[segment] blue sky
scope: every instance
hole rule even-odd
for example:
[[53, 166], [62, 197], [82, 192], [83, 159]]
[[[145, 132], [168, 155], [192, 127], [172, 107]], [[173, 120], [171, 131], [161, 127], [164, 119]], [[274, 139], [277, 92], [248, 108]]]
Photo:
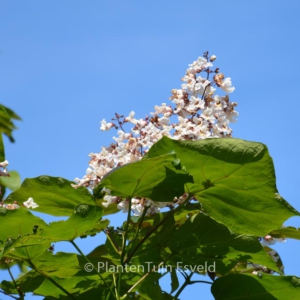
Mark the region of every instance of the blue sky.
[[[17, 143], [11, 144], [5, 139], [6, 156], [10, 163], [10, 168], [20, 172], [22, 179], [45, 174], [64, 177], [70, 180], [84, 175], [88, 164], [88, 153], [100, 151], [101, 146], [110, 144], [114, 131], [102, 133], [99, 128], [101, 119], [109, 120], [115, 112], [127, 114], [133, 109], [138, 117], [143, 117], [163, 102], [168, 103], [171, 89], [180, 87], [187, 65], [207, 50], [218, 57], [214, 64], [231, 79], [237, 90], [231, 95], [232, 101], [238, 102], [239, 120], [233, 127], [235, 137], [262, 142], [267, 145], [275, 165], [278, 190], [296, 209], [300, 210], [298, 186], [300, 164], [298, 159], [299, 71], [300, 63], [299, 52], [300, 1], [241, 1], [237, 0], [204, 2], [200, 1], [76, 1], [35, 1], [22, 1], [0, 1], [0, 102], [16, 111], [23, 119], [14, 135]], [[285, 265], [286, 274], [300, 275], [298, 256], [300, 242], [288, 240], [285, 244], [276, 245]], [[183, 300], [200, 291], [204, 299], [211, 299], [209, 287], [192, 285], [182, 295]], [[81, 242], [81, 246], [87, 251], [94, 248], [94, 240]], [[286, 223], [300, 228], [300, 219], [295, 218]], [[0, 278], [7, 278], [5, 273], [0, 272]], [[120, 215], [112, 222], [120, 222]], [[58, 249], [63, 250], [68, 248], [58, 245]]]

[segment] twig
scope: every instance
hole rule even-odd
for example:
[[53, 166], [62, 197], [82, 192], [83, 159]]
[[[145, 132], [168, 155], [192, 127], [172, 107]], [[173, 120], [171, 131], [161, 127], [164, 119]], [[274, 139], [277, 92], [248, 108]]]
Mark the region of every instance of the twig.
[[18, 300], [20, 299], [16, 297], [6, 293], [5, 292], [0, 290], [0, 293], [3, 293], [5, 295], [17, 300]]
[[195, 272], [191, 272], [190, 275], [189, 275], [185, 278], [185, 282], [183, 284], [180, 288], [175, 295], [173, 299], [174, 300], [178, 299], [179, 296], [184, 289], [189, 283], [190, 285], [190, 280], [194, 273]]
[[128, 198], [124, 200], [127, 201], [128, 201], [128, 209], [127, 220], [125, 228], [125, 233], [123, 237], [123, 241], [121, 257], [121, 265], [124, 267], [128, 261], [128, 258], [124, 263], [125, 252], [127, 236], [128, 236], [128, 231], [130, 219], [131, 211], [131, 199]]
[[24, 299], [24, 294], [18, 286], [15, 280], [11, 271], [8, 263], [6, 263], [7, 269], [14, 284], [17, 290], [20, 297], [19, 299], [22, 300]]

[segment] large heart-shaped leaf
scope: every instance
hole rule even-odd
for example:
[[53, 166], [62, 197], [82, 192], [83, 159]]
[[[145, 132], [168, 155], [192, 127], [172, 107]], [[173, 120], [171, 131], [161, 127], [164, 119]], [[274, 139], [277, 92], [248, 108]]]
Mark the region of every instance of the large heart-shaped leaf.
[[33, 210], [55, 216], [68, 216], [73, 213], [75, 206], [84, 203], [94, 205], [94, 201], [92, 196], [87, 189], [82, 187], [75, 189], [71, 186], [72, 182], [59, 177], [41, 176], [35, 178], [25, 179], [21, 186], [21, 188], [9, 195], [5, 201], [5, 203], [12, 203], [16, 201], [20, 204], [28, 200], [31, 196], [39, 206]]
[[186, 191], [197, 199], [203, 206], [205, 212], [234, 231], [263, 236], [269, 233], [272, 229], [280, 227], [285, 220], [292, 216], [300, 215], [297, 211], [278, 195], [276, 186], [273, 162], [264, 144], [229, 138], [219, 139], [208, 139], [197, 141], [177, 141], [164, 137], [149, 150], [148, 157], [153, 158], [164, 154], [173, 151], [180, 157], [181, 163], [193, 177], [195, 183], [188, 183]]
[[183, 170], [181, 170], [180, 161], [176, 156], [176, 154], [172, 153], [149, 159], [144, 159], [140, 161], [124, 165], [113, 170], [105, 176], [97, 187], [94, 192], [97, 198], [100, 198], [102, 188], [110, 189], [112, 194], [123, 198], [144, 197], [149, 198], [155, 201], [168, 202], [173, 200], [177, 196], [181, 196], [184, 192], [184, 186], [187, 182], [191, 182], [193, 181], [192, 177]]
[[31, 230], [27, 234], [19, 235], [19, 236], [10, 247], [6, 247], [4, 254], [10, 253], [10, 248], [17, 249], [20, 253], [20, 248], [37, 245], [51, 244], [52, 243], [62, 241], [72, 241], [79, 237], [96, 234], [96, 233], [100, 232], [108, 226], [109, 222], [108, 220], [101, 220], [103, 213], [102, 209], [99, 207], [92, 206], [85, 204], [80, 204], [75, 209], [73, 214], [65, 222], [63, 220], [52, 222], [48, 225], [44, 223], [39, 223], [35, 222]]

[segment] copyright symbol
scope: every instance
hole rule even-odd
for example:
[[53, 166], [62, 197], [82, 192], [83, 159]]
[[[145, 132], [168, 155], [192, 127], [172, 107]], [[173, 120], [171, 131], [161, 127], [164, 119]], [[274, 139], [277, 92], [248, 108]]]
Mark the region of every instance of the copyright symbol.
[[85, 271], [88, 272], [92, 272], [94, 268], [92, 263], [86, 263], [84, 266]]

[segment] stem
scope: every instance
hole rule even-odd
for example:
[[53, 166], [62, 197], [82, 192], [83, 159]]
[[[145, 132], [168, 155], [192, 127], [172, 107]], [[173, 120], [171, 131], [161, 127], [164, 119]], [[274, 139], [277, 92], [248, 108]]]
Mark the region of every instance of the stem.
[[142, 224], [145, 217], [146, 213], [150, 206], [145, 206], [144, 210], [143, 211], [142, 215], [139, 221], [138, 227], [135, 233], [135, 235], [132, 241], [132, 247], [133, 247], [139, 232]]
[[111, 237], [109, 232], [105, 232], [107, 238], [110, 242], [115, 251], [119, 254], [120, 254], [120, 250], [117, 243], [116, 242], [112, 236]]
[[139, 248], [145, 241], [148, 237], [152, 235], [173, 213], [176, 210], [172, 210], [174, 211], [169, 212], [169, 214], [162, 220], [151, 230], [150, 230], [138, 244], [128, 256], [125, 262], [124, 262], [125, 264], [128, 263]]
[[6, 263], [7, 269], [12, 280], [16, 288], [18, 288], [18, 287], [14, 278], [9, 267], [8, 263]]
[[200, 283], [213, 284], [213, 282], [212, 282], [201, 280], [196, 280], [194, 281], [190, 281], [189, 285], [190, 284]]
[[[109, 290], [109, 292], [106, 297], [106, 300], [110, 300], [110, 297], [111, 293]], [[112, 282], [112, 286], [110, 287], [110, 291], [111, 289], [112, 290], [114, 286]], [[114, 295], [113, 294], [113, 296], [114, 296]]]
[[21, 291], [16, 282], [11, 271], [8, 263], [6, 263], [7, 269], [14, 284], [17, 290], [20, 297], [19, 299], [22, 300], [24, 299], [24, 293]]
[[178, 270], [185, 279], [189, 276], [183, 271], [184, 270], [179, 269]]
[[18, 298], [9, 294], [5, 293], [5, 292], [0, 290], [0, 293], [3, 293], [5, 295], [17, 300], [21, 298]]
[[[209, 85], [206, 85], [203, 93], [202, 96], [201, 100], [203, 100], [203, 99], [205, 95], [205, 94], [207, 87], [211, 84], [207, 84]], [[207, 69], [207, 76], [206, 80], [210, 79], [209, 78], [209, 77], [210, 71], [209, 73], [210, 69], [208, 67]]]
[[[149, 207], [150, 206], [145, 206], [144, 210], [143, 211], [142, 215], [139, 221], [138, 227], [135, 233], [135, 235], [133, 239], [131, 245], [132, 245], [131, 249], [132, 248], [135, 242], [137, 237], [143, 221], [147, 211]], [[118, 293], [120, 293], [120, 289], [121, 283], [122, 272], [120, 270], [119, 274], [118, 287]], [[128, 257], [130, 254], [130, 250], [128, 253]], [[127, 229], [126, 227], [126, 231], [127, 233]], [[127, 221], [128, 223], [128, 218]], [[126, 259], [126, 261], [125, 264], [127, 261]]]
[[36, 266], [30, 261], [32, 260], [29, 260], [27, 261], [32, 268], [37, 272], [46, 278], [51, 282], [58, 288], [71, 298], [71, 299], [76, 300], [77, 300], [74, 296], [65, 289], [62, 286], [49, 276], [36, 268]]
[[116, 280], [115, 273], [111, 274], [113, 275], [113, 280], [114, 284], [115, 292], [117, 296], [117, 300], [119, 300], [119, 293], [118, 295], [119, 291], [117, 289], [117, 284]]
[[175, 295], [173, 299], [174, 300], [178, 299], [179, 296], [183, 290], [187, 285], [189, 285], [197, 283], [201, 283], [212, 284], [212, 282], [202, 280], [198, 280], [192, 281], [190, 280], [192, 276], [194, 273], [195, 272], [191, 272], [191, 274], [187, 276], [186, 276], [185, 272], [184, 275], [182, 274], [184, 276], [185, 280], [184, 284], [182, 285]]
[[121, 289], [121, 284], [122, 274], [122, 270], [119, 270], [118, 286], [118, 297], [120, 295]]
[[128, 233], [128, 229], [130, 220], [131, 208], [131, 199], [128, 198], [124, 200], [127, 201], [127, 199], [129, 204], [128, 206], [127, 223], [126, 221], [125, 233], [123, 239], [122, 251], [121, 256], [121, 265], [124, 267], [125, 264], [131, 260], [129, 260], [128, 257], [124, 263], [124, 260], [125, 254], [126, 242]]
[[184, 289], [189, 283], [190, 285], [190, 280], [194, 273], [195, 272], [191, 272], [190, 275], [189, 275], [185, 278], [185, 282], [184, 283], [180, 288], [175, 295], [173, 299], [174, 300], [178, 299], [179, 296]]
[[114, 294], [112, 289], [105, 280], [95, 267], [87, 257], [81, 250], [73, 240], [71, 241], [70, 242], [80, 254], [83, 258], [84, 257], [87, 262], [91, 265], [92, 265], [94, 270], [95, 270], [99, 277], [105, 284], [108, 288], [110, 292], [116, 300], [117, 298]]
[[124, 128], [123, 130], [122, 123], [120, 121], [120, 117], [123, 117], [121, 116], [120, 116], [116, 113], [115, 113], [117, 120], [119, 126], [124, 133], [125, 133]]
[[144, 237], [133, 250], [127, 257], [125, 262], [124, 263], [124, 264], [128, 263], [139, 248], [145, 241], [148, 237], [152, 235], [165, 221], [181, 207], [187, 203], [190, 199], [190, 197], [188, 197], [183, 203], [176, 208], [170, 211], [163, 220], [162, 220], [151, 230], [147, 233]]

